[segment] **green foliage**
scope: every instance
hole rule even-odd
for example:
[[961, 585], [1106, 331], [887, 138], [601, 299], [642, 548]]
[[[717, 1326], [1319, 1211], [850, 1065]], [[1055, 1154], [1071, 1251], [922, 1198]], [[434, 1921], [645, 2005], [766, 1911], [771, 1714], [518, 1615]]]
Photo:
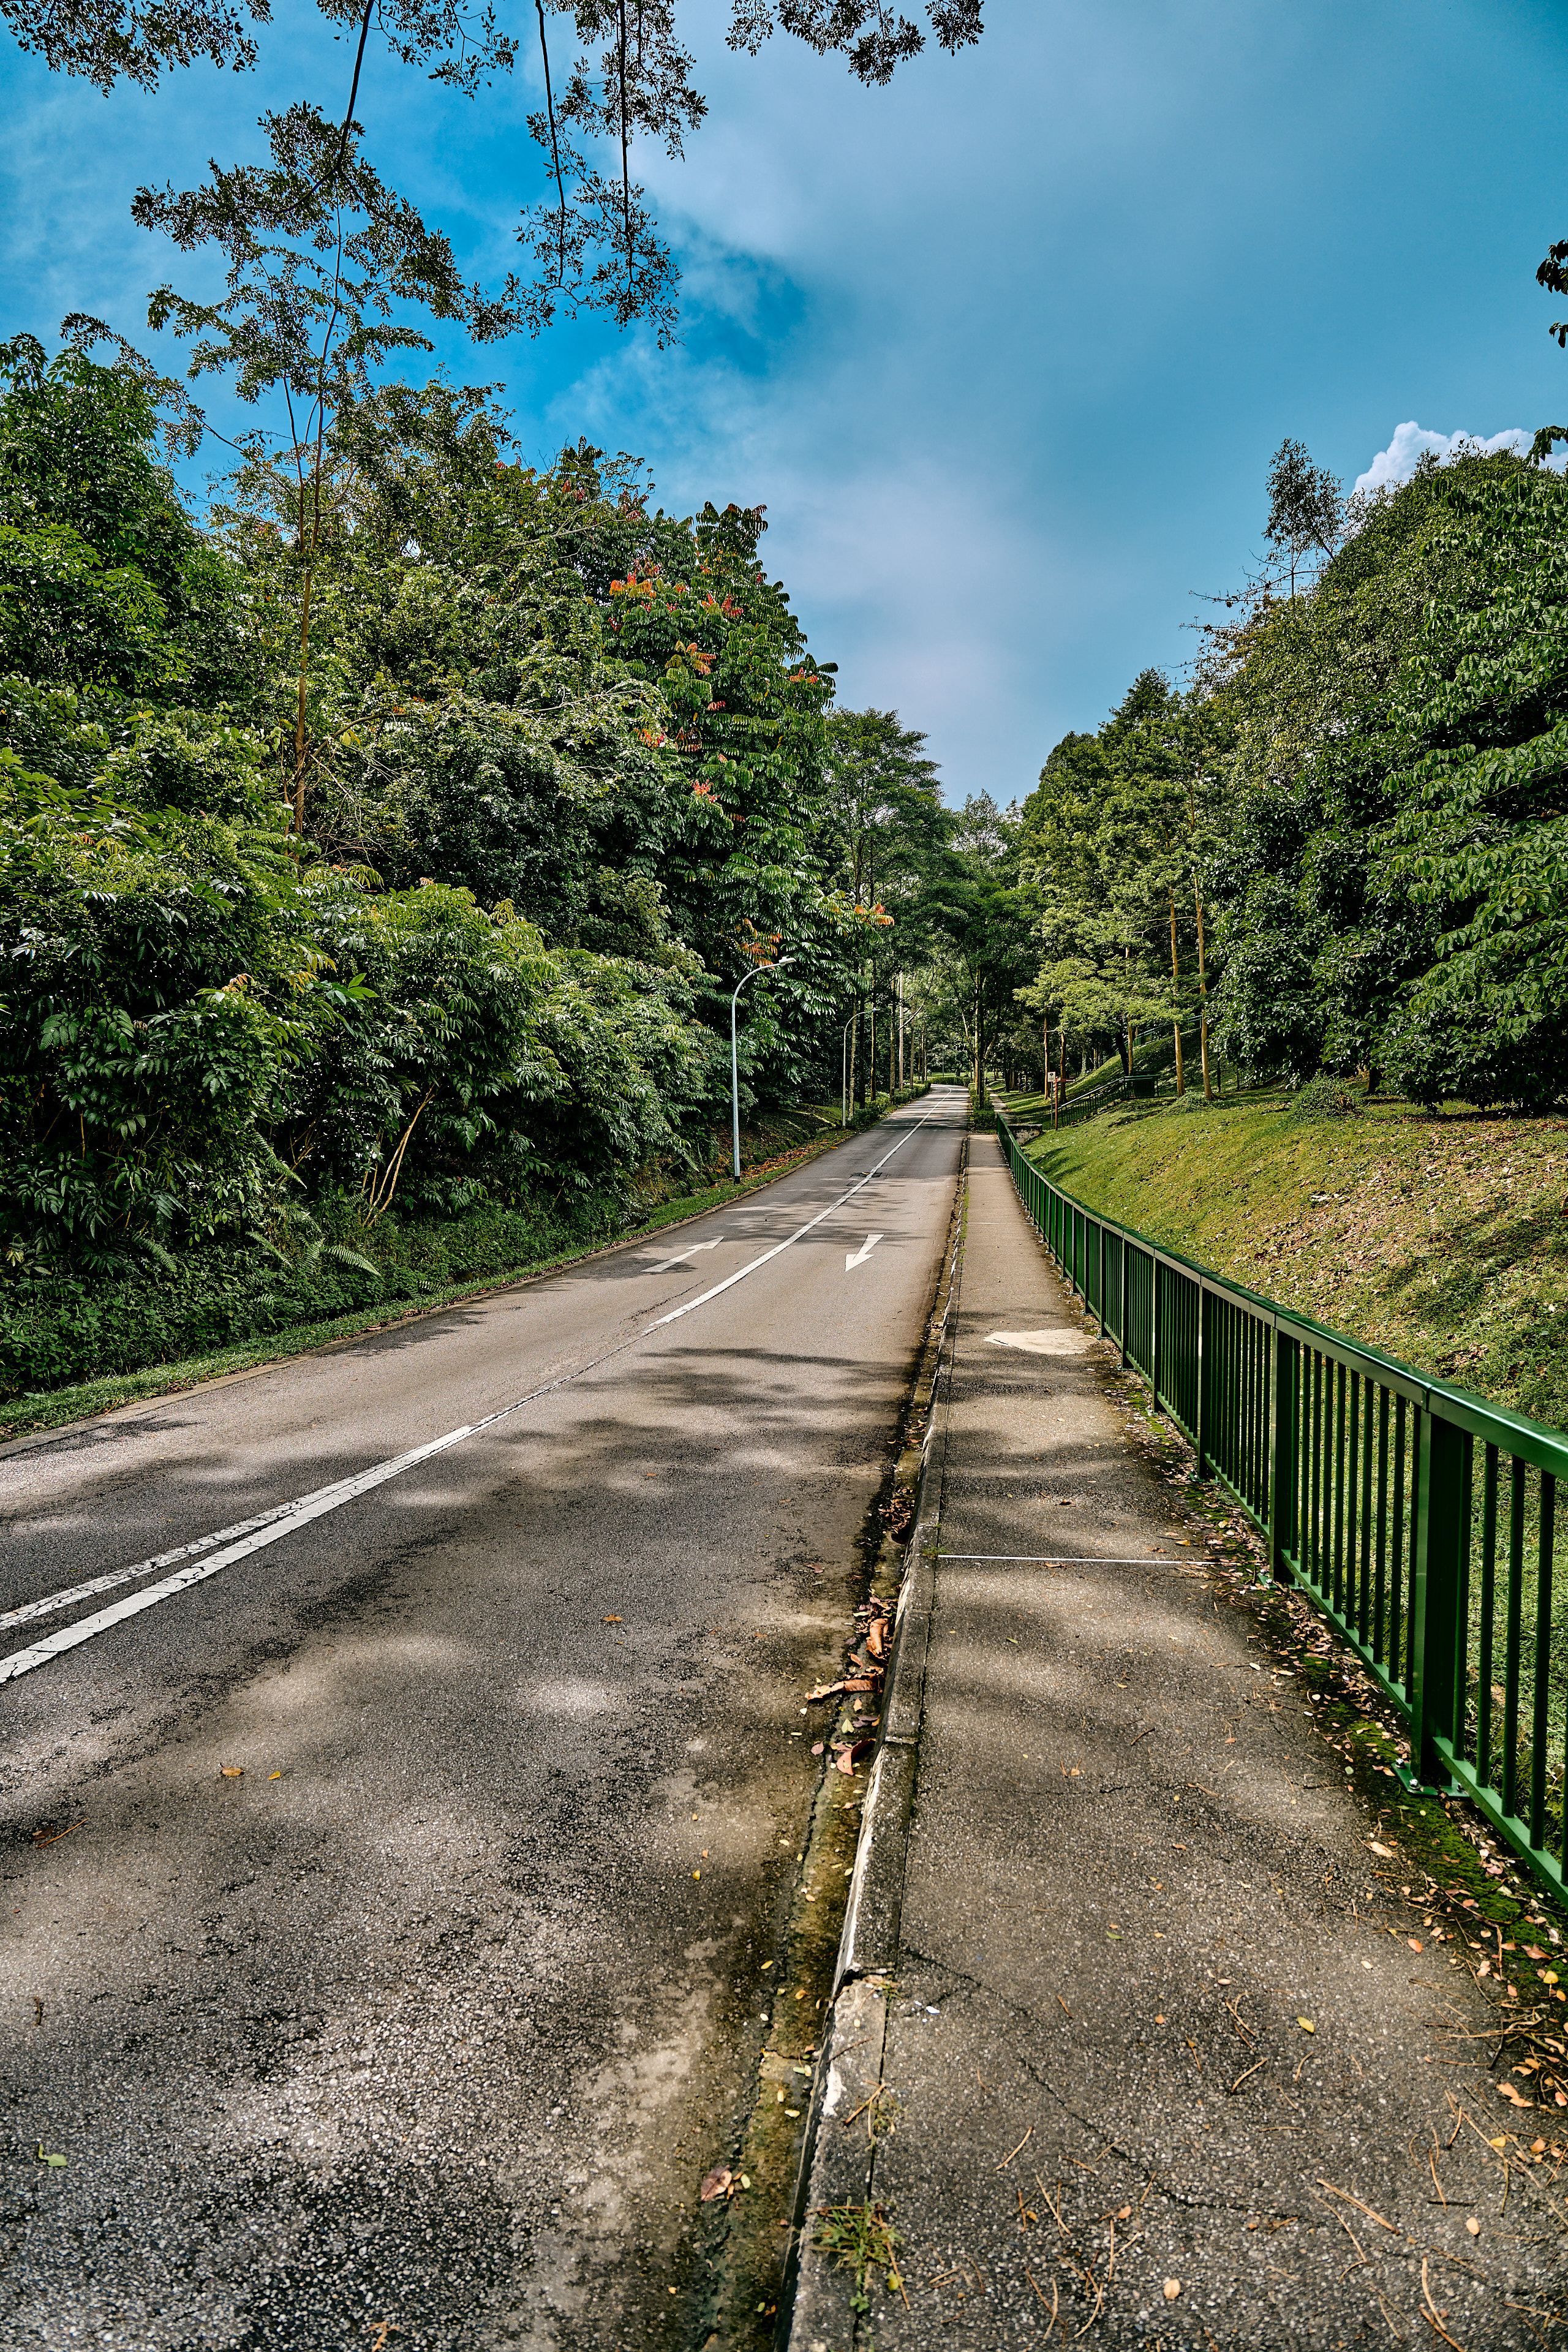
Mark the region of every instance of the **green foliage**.
[[1391, 1084], [1428, 1106], [1448, 1097], [1541, 1109], [1562, 1094], [1568, 1019], [1568, 493], [1561, 478], [1510, 455], [1469, 451], [1342, 514], [1336, 487], [1286, 442], [1271, 473], [1270, 539], [1291, 556], [1330, 555], [1311, 586], [1283, 600], [1261, 587], [1236, 624], [1217, 630], [1187, 692], [1146, 671], [1095, 736], [1069, 735], [1055, 749], [1022, 815], [1019, 847], [1042, 960], [1020, 1000], [1089, 1045], [1113, 1040], [1129, 1073], [1142, 1029], [1169, 1022], [1181, 1088], [1183, 1024], [1252, 1076]]
[[1236, 817], [1212, 868], [1226, 967], [1215, 1023], [1221, 1051], [1253, 1070], [1384, 1076], [1418, 1098], [1546, 1104], [1560, 1091], [1565, 995], [1563, 838], [1563, 585], [1568, 501], [1559, 478], [1536, 472], [1507, 454], [1429, 467], [1368, 511], [1310, 597], [1265, 608], [1239, 636], [1223, 697], [1237, 719]]

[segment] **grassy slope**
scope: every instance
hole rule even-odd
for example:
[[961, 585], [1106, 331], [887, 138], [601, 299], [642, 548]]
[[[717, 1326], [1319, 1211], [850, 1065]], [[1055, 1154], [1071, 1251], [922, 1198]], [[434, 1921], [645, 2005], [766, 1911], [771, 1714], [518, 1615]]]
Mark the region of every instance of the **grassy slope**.
[[[0, 1402], [0, 1442], [107, 1412], [126, 1403], [185, 1389], [248, 1370], [470, 1298], [513, 1281], [535, 1277], [598, 1252], [579, 1249], [535, 1258], [470, 1281], [435, 1287], [414, 1307], [402, 1299], [330, 1318], [304, 1322], [199, 1356], [13, 1397]], [[726, 1176], [700, 1190], [672, 1193], [655, 1178], [641, 1191], [647, 1214], [634, 1234], [599, 1246], [620, 1246], [705, 1213], [831, 1149], [845, 1138], [836, 1114], [811, 1108], [765, 1115], [742, 1131], [743, 1176], [738, 1184]], [[852, 1120], [850, 1131], [873, 1122], [863, 1110]]]
[[[1029, 1149], [1043, 1171], [1078, 1198], [1231, 1278], [1419, 1368], [1559, 1428], [1568, 1424], [1568, 1120], [1426, 1115], [1408, 1106], [1374, 1104], [1357, 1116], [1308, 1121], [1280, 1105], [1228, 1098], [1222, 1108], [1110, 1113], [1052, 1137], [1048, 1127]], [[1032, 1106], [1018, 1097], [1014, 1118], [1027, 1120]]]

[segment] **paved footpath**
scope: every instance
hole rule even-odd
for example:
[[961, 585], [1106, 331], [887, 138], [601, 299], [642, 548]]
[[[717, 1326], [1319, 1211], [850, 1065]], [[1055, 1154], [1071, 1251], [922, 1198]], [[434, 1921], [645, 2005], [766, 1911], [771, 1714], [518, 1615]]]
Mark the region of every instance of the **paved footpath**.
[[1372, 1824], [1289, 1676], [1279, 1675], [1246, 1604], [1182, 1548], [1201, 1528], [1129, 1438], [1119, 1374], [1048, 1265], [991, 1139], [973, 1140], [912, 1823], [885, 1979], [845, 1983], [820, 2119], [812, 2201], [878, 2206], [900, 2233], [900, 2292], [874, 2267], [859, 2314], [847, 2275], [805, 2254], [791, 2352], [910, 2352], [1051, 2342], [1276, 2347], [1451, 2343], [1468, 2352], [1560, 2341], [1568, 2273], [1561, 2195], [1487, 2144], [1502, 2128], [1495, 2077], [1491, 2009], [1457, 1958], [1377, 1886]]

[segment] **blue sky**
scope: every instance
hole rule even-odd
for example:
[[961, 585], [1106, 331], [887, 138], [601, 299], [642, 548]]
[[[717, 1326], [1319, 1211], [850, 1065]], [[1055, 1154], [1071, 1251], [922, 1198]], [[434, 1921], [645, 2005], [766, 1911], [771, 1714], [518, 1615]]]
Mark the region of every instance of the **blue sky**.
[[[1188, 661], [1204, 594], [1235, 585], [1260, 550], [1268, 456], [1288, 433], [1346, 480], [1412, 462], [1416, 434], [1487, 436], [1568, 418], [1568, 361], [1550, 341], [1534, 266], [1568, 225], [1561, 126], [1568, 109], [1568, 21], [1560, 6], [1513, 0], [1384, 0], [1373, 6], [1272, 0], [989, 0], [984, 44], [953, 61], [933, 50], [879, 92], [779, 37], [752, 62], [725, 49], [722, 0], [697, 0], [687, 19], [711, 113], [680, 163], [639, 160], [685, 269], [684, 342], [671, 353], [595, 324], [474, 357], [442, 352], [464, 379], [502, 378], [526, 455], [542, 459], [577, 434], [647, 458], [664, 503], [685, 512], [705, 497], [767, 505], [767, 554], [850, 704], [891, 706], [929, 734], [949, 792], [1022, 796], [1064, 730], [1095, 726], [1142, 667]], [[127, 205], [139, 180], [199, 177], [205, 158], [258, 152], [257, 110], [303, 93], [339, 105], [349, 64], [310, 11], [283, 0], [255, 79], [196, 71], [106, 100], [6, 48], [0, 328], [50, 333], [68, 310], [96, 311], [146, 348], [145, 291], [164, 275], [195, 290], [192, 267], [131, 226]], [[538, 188], [522, 116], [536, 100], [531, 68], [469, 105], [372, 56], [359, 109], [375, 161], [448, 231], [472, 274], [493, 279], [513, 264], [516, 211]]]

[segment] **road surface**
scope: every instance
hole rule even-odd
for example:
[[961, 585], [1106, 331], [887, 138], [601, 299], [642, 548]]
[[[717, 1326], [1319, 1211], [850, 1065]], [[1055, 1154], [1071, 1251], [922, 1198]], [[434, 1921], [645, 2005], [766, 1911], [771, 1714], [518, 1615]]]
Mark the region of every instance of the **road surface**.
[[950, 1214], [966, 1099], [940, 1088], [874, 1130], [712, 1217], [552, 1277], [273, 1368], [16, 1444], [0, 1455], [5, 2202], [0, 2228], [0, 2340], [19, 2347], [268, 2351], [686, 2345], [703, 2326], [698, 2186], [747, 2105], [816, 1775], [802, 1692], [837, 1667]]

